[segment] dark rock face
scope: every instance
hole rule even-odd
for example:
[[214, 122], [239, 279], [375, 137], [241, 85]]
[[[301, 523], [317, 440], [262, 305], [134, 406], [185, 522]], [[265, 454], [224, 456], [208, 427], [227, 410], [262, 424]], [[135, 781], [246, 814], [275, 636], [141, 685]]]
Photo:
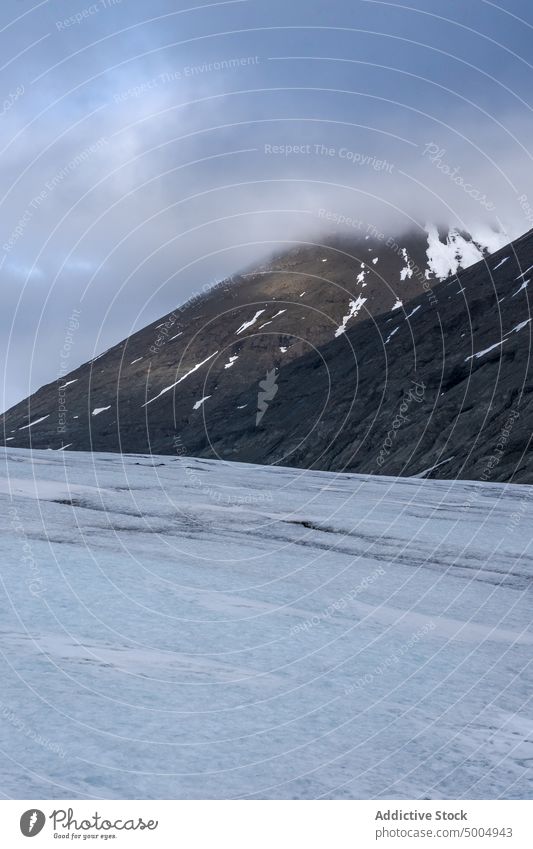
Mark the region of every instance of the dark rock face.
[[359, 238], [351, 243], [337, 241], [321, 247], [303, 245], [246, 274], [239, 276], [141, 331], [59, 381], [46, 386], [3, 416], [6, 446], [80, 450], [174, 453], [262, 463], [395, 475], [425, 474], [431, 477], [533, 482], [533, 468], [529, 458], [533, 402], [530, 363], [531, 329], [528, 274], [533, 275], [533, 237], [530, 233], [479, 263], [441, 282], [426, 278], [426, 240], [414, 235], [400, 239]]

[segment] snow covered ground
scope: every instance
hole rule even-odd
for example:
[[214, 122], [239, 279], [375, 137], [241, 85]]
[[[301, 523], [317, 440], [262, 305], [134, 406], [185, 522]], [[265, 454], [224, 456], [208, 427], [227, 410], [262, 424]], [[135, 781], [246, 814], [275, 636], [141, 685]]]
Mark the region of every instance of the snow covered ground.
[[362, 477], [171, 457], [159, 458], [3, 449], [0, 483], [2, 556], [0, 736], [0, 791], [14, 798], [278, 798], [524, 798], [532, 795], [533, 742], [531, 593], [533, 488], [474, 483]]

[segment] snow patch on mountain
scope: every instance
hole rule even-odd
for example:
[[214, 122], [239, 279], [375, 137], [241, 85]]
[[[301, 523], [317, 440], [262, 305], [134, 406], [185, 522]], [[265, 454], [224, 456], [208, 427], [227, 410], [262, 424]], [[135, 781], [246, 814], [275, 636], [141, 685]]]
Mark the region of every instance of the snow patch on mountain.
[[488, 229], [479, 229], [476, 233], [472, 233], [470, 238], [466, 238], [455, 228], [450, 229], [445, 241], [441, 241], [437, 227], [429, 223], [425, 228], [428, 235], [427, 255], [428, 259], [428, 269], [437, 279], [442, 280], [455, 273], [460, 269], [464, 269], [483, 259], [485, 255], [498, 250], [506, 244], [508, 237], [502, 233], [497, 233]]
[[35, 425], [40, 423], [48, 418], [50, 414], [48, 414], [35, 420], [19, 428], [19, 430], [23, 430], [32, 428]]
[[501, 346], [507, 339], [501, 339], [501, 340], [482, 350], [476, 353], [465, 358], [465, 362], [466, 362], [474, 358], [478, 359], [482, 357], [491, 351]]
[[405, 281], [407, 279], [411, 279], [413, 275], [413, 271], [412, 264], [407, 251], [405, 247], [401, 249], [402, 256], [406, 264], [400, 271], [400, 277], [401, 281]]
[[335, 337], [338, 337], [344, 333], [345, 333], [348, 321], [352, 318], [357, 316], [362, 307], [367, 300], [367, 299], [359, 295], [356, 300], [350, 300], [349, 305], [349, 311], [344, 317], [340, 326], [335, 330]]
[[410, 318], [420, 309], [421, 309], [421, 305], [418, 305], [412, 309], [410, 313], [406, 316], [406, 320]]
[[188, 377], [195, 372], [211, 359], [219, 353], [216, 351], [202, 361], [194, 366], [185, 374], [180, 377], [177, 381], [161, 390], [156, 396], [143, 404], [142, 407], [145, 407], [152, 403], [179, 384]]
[[533, 269], [533, 265], [531, 266], [530, 266], [516, 278], [514, 279], [518, 280], [522, 278]]
[[530, 281], [529, 280], [525, 280], [518, 289], [517, 291], [513, 293], [512, 297], [514, 297], [527, 288]]
[[211, 397], [213, 396], [209, 395], [208, 395], [203, 397], [200, 400], [196, 401], [194, 405], [193, 406], [193, 410], [197, 410], [202, 407], [203, 404]]
[[497, 270], [506, 263], [509, 259], [509, 257], [507, 256], [503, 258], [502, 258], [498, 264], [493, 268], [493, 272]]
[[236, 332], [236, 336], [240, 334], [250, 327], [253, 326], [261, 314], [265, 312], [264, 308], [256, 312], [252, 319], [243, 323]]
[[532, 320], [532, 318], [529, 318], [521, 322], [509, 331], [509, 334], [514, 332], [518, 332], [529, 324]]
[[366, 286], [365, 279], [366, 274], [367, 272], [367, 268], [365, 264], [366, 263], [361, 263], [361, 272], [358, 274], [356, 279], [358, 283], [364, 285], [362, 286]]

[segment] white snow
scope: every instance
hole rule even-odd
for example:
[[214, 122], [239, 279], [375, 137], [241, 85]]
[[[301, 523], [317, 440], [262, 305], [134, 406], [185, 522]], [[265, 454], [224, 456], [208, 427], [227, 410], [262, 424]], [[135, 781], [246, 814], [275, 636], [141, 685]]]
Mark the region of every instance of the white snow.
[[426, 229], [428, 233], [428, 246], [427, 251], [428, 267], [439, 280], [443, 280], [450, 275], [456, 273], [460, 265], [465, 267], [482, 259], [484, 253], [473, 243], [465, 240], [463, 236], [455, 230], [450, 230], [445, 242], [440, 241], [438, 229], [435, 225], [428, 225]]
[[518, 280], [522, 278], [533, 269], [533, 265], [529, 267], [516, 278], [514, 279]]
[[459, 267], [464, 269], [484, 258], [484, 251], [491, 253], [505, 245], [508, 240], [505, 234], [495, 232], [487, 228], [479, 227], [471, 233], [472, 240], [467, 240], [454, 228], [450, 229], [444, 243], [439, 236], [438, 229], [435, 225], [429, 224], [425, 228], [428, 234], [428, 246], [427, 250], [428, 264], [428, 270], [441, 280], [458, 271]]
[[322, 261], [323, 262], [327, 262], [327, 258], [322, 258], [321, 262]]
[[517, 291], [513, 293], [512, 297], [514, 297], [520, 293], [521, 291], [526, 289], [530, 281], [525, 279]]
[[[279, 310], [275, 315], [274, 314], [270, 320], [261, 325], [259, 329], [261, 329], [266, 326], [272, 323], [273, 320], [280, 315], [286, 312], [286, 309], [281, 309], [283, 310]], [[306, 293], [304, 291], [300, 297]]]
[[14, 437], [8, 437], [7, 436], [6, 441], [10, 441], [14, 440]]
[[362, 284], [362, 287], [364, 287], [368, 284], [365, 283], [365, 277], [369, 270], [363, 261], [360, 266], [361, 270], [359, 274], [357, 275], [356, 279], [359, 284]]
[[500, 341], [479, 352], [476, 353], [465, 358], [465, 362], [466, 362], [474, 358], [474, 357], [478, 359], [495, 349], [502, 345], [507, 339], [501, 339]]
[[530, 669], [533, 644], [531, 613], [533, 487], [506, 484], [359, 476], [185, 458], [26, 451], [3, 448], [0, 516], [2, 544], [2, 793], [12, 799], [189, 799], [208, 798], [530, 799], [533, 722]]
[[202, 361], [191, 368], [187, 373], [183, 375], [174, 383], [167, 387], [163, 389], [153, 398], [144, 403], [141, 407], [145, 407], [152, 403], [159, 398], [164, 394], [169, 391], [170, 391], [193, 373], [195, 372], [211, 359], [219, 353], [216, 351], [210, 355]]
[[79, 380], [77, 379], [72, 379], [63, 384], [59, 389], [62, 390], [75, 383]]
[[399, 326], [397, 326], [391, 331], [384, 344], [386, 345], [391, 339], [398, 331], [399, 330]]
[[183, 334], [183, 331], [180, 331], [180, 332], [171, 337], [170, 337], [169, 341], [171, 341], [177, 338]]
[[262, 309], [256, 312], [253, 318], [248, 321], [243, 323], [236, 332], [236, 335], [241, 333], [250, 327], [255, 323], [260, 315], [266, 311]]
[[246, 404], [244, 405], [237, 406], [237, 409], [243, 409], [249, 405]]
[[379, 258], [377, 257], [376, 257], [372, 259], [372, 262], [374, 265], [377, 264]]
[[532, 318], [528, 318], [517, 325], [510, 331], [505, 335], [509, 335], [509, 334], [514, 332], [518, 332], [529, 324], [532, 320]]
[[[454, 455], [433, 465], [416, 474], [411, 476], [413, 478], [424, 478], [428, 474], [441, 466], [450, 462], [454, 459]], [[445, 393], [441, 393], [442, 396]]]
[[306, 293], [306, 291], [302, 292], [299, 296], [300, 298], [304, 296]]
[[213, 397], [210, 395], [202, 397], [199, 401], [198, 399], [193, 406], [193, 410], [198, 410], [205, 402], [207, 400], [211, 397]]
[[350, 300], [349, 305], [349, 311], [344, 317], [340, 326], [335, 330], [335, 338], [345, 333], [348, 321], [352, 318], [356, 317], [367, 299], [359, 295], [356, 300]]
[[19, 431], [22, 430], [28, 429], [41, 422], [45, 420], [49, 417], [50, 413], [46, 415], [37, 419], [30, 423], [18, 428]]
[[134, 364], [142, 360], [143, 358], [142, 356], [133, 360], [130, 364]]
[[231, 368], [238, 359], [238, 355], [233, 355], [235, 356], [230, 356], [228, 362], [224, 365], [224, 369], [228, 369]]
[[280, 350], [283, 354], [284, 353], [287, 351], [287, 347], [280, 346]]
[[417, 305], [406, 317], [406, 320], [412, 317], [421, 307], [421, 305]]
[[391, 309], [391, 311], [395, 310], [402, 307], [403, 306], [403, 302], [401, 300], [397, 299]]
[[412, 278], [413, 274], [413, 269], [411, 263], [408, 253], [405, 247], [401, 251], [404, 260], [406, 264], [400, 271], [400, 278], [402, 282], [407, 278]]
[[498, 264], [493, 268], [493, 272], [494, 271], [500, 268], [503, 264], [509, 260], [509, 256], [502, 258]]
[[510, 235], [502, 230], [496, 231], [489, 226], [481, 224], [476, 224], [470, 231], [470, 235], [475, 243], [486, 250], [490, 254], [497, 252], [511, 241]]
[[95, 408], [92, 412], [92, 416], [96, 416], [110, 409], [111, 409], [111, 405], [107, 405], [109, 406]]

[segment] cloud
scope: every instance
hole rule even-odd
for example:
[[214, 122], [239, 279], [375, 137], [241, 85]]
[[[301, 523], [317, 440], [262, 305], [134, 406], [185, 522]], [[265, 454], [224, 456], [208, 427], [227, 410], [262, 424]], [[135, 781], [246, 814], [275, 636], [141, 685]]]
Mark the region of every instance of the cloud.
[[[5, 69], [4, 144], [0, 168], [4, 193], [0, 207], [5, 298], [0, 324], [5, 362], [4, 408], [56, 376], [68, 317], [74, 307], [82, 311], [72, 355], [73, 367], [184, 301], [190, 294], [294, 240], [322, 239], [325, 227], [324, 208], [334, 216], [357, 217], [382, 230], [396, 233], [431, 222], [484, 233], [484, 240], [499, 239], [493, 232], [504, 229], [512, 238], [530, 228], [525, 197], [533, 202], [528, 110], [522, 107], [523, 63], [482, 38], [455, 28], [458, 55], [443, 66], [442, 37], [451, 27], [391, 8], [387, 32], [373, 4], [359, 4], [358, 26], [375, 34], [353, 31], [353, 4], [341, 2], [326, 11], [323, 3], [235, 3], [182, 13], [164, 1], [151, 6], [123, 0], [122, 4], [95, 4], [98, 10], [62, 28], [57, 25], [75, 14], [68, 2], [34, 11], [2, 33], [8, 58], [38, 42]], [[502, 22], [488, 9], [481, 25], [496, 35]], [[500, 60], [501, 80], [484, 70], [492, 58]], [[471, 46], [468, 61], [462, 57], [462, 44]], [[522, 43], [516, 36], [514, 46], [519, 54]]]

